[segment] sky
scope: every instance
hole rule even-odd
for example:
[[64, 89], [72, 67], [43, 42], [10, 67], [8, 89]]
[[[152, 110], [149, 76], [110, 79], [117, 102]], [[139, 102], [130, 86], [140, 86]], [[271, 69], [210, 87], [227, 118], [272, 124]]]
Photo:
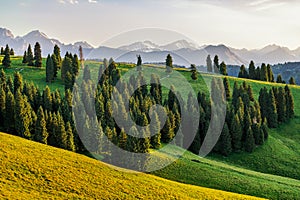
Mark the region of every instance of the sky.
[[[51, 38], [55, 38], [67, 44], [79, 41], [86, 41], [96, 47], [105, 44], [116, 47], [122, 45], [133, 38], [140, 40], [151, 39], [155, 42], [166, 43], [176, 39], [180, 35], [195, 41], [198, 45], [223, 44], [236, 48], [243, 48], [252, 49], [261, 48], [267, 45], [275, 44], [293, 49], [300, 47], [300, 18], [298, 14], [300, 9], [300, 2], [296, 0], [256, 0], [252, 1], [234, 0], [43, 0], [11, 0], [2, 2], [0, 16], [2, 20], [0, 26], [11, 30], [15, 36], [22, 36], [33, 30], [39, 30], [45, 33]], [[167, 30], [160, 34], [151, 28], [158, 30]]]

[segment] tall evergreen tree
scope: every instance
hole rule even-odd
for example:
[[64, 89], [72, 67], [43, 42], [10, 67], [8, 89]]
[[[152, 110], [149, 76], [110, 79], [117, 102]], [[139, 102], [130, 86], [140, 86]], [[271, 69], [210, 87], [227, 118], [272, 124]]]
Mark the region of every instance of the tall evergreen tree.
[[142, 70], [141, 65], [142, 67], [142, 59], [140, 55], [138, 55], [137, 58], [137, 71], [141, 71]]
[[27, 60], [26, 58], [28, 66], [34, 66], [34, 58], [32, 50], [30, 43], [27, 50]]
[[296, 85], [296, 83], [294, 77], [291, 77], [289, 80], [289, 84], [292, 85]]
[[228, 75], [227, 71], [227, 67], [225, 63], [226, 62], [222, 62], [220, 65], [220, 74], [227, 76]]
[[168, 53], [166, 60], [166, 71], [167, 73], [171, 73], [173, 68], [173, 60], [171, 55], [169, 54]]
[[269, 81], [268, 73], [267, 66], [263, 63], [261, 67], [260, 74], [260, 80], [263, 81]]
[[57, 61], [56, 65], [57, 69], [60, 69], [62, 64], [61, 52], [59, 46], [57, 45], [54, 46], [53, 55], [55, 55], [55, 57]]
[[75, 151], [76, 149], [74, 141], [74, 137], [71, 124], [69, 123], [71, 122], [67, 122], [66, 125], [66, 138], [65, 149], [71, 151]]
[[155, 149], [159, 149], [161, 144], [160, 140], [161, 138], [160, 127], [160, 123], [159, 118], [156, 112], [153, 112], [151, 118], [154, 121], [151, 121], [150, 126], [150, 131], [151, 135], [154, 135], [151, 138], [151, 147]]
[[6, 93], [3, 88], [4, 87], [0, 87], [0, 127], [3, 127], [6, 113], [5, 114], [6, 106]]
[[209, 72], [213, 72], [213, 67], [211, 57], [212, 56], [208, 55], [206, 60], [207, 70]]
[[11, 48], [10, 51], [10, 55], [13, 56], [15, 55], [13, 48]]
[[6, 45], [6, 47], [4, 51], [4, 57], [2, 61], [2, 65], [6, 68], [12, 67], [11, 66], [10, 51], [8, 45]]
[[54, 79], [54, 66], [52, 58], [51, 59], [50, 55], [48, 55], [46, 63], [46, 82], [52, 82]]
[[17, 73], [14, 73], [14, 81], [13, 83], [14, 87], [14, 91], [16, 94], [17, 90], [23, 91], [23, 82], [22, 77], [19, 72], [15, 72]]
[[267, 111], [267, 115], [266, 118], [267, 116], [268, 126], [271, 128], [276, 128], [278, 125], [278, 118], [276, 106], [276, 102], [274, 94], [272, 89], [270, 89], [268, 97]]
[[37, 112], [37, 120], [35, 126], [35, 133], [34, 137], [35, 141], [45, 144], [47, 144], [48, 134], [46, 126], [46, 122], [43, 109], [44, 108], [40, 107], [39, 108]]
[[24, 51], [23, 60], [22, 58], [22, 63], [25, 64], [27, 63], [27, 51]]
[[274, 75], [270, 64], [268, 64], [267, 67], [268, 81], [270, 82], [274, 82]]
[[229, 95], [231, 95], [230, 92], [230, 85], [229, 81], [227, 77], [226, 76], [223, 80], [224, 87], [226, 96], [227, 101], [228, 99], [229, 101], [231, 96]]
[[6, 97], [5, 107], [5, 111], [4, 126], [7, 132], [14, 132], [15, 130], [15, 114], [14, 116], [15, 110], [15, 102], [14, 95], [10, 92], [12, 91], [8, 91]]
[[278, 120], [280, 122], [285, 122], [286, 120], [286, 104], [287, 106], [286, 100], [284, 88], [280, 87], [279, 90], [276, 100], [277, 104], [277, 108]]
[[42, 66], [42, 58], [41, 47], [39, 43], [37, 41], [34, 47], [34, 53], [35, 67], [41, 68]]
[[253, 134], [253, 132], [251, 128], [249, 128], [246, 132], [246, 136], [244, 144], [245, 151], [251, 153], [254, 151], [255, 147], [255, 140]]
[[191, 66], [191, 73], [192, 71], [191, 77], [193, 80], [197, 80], [198, 78], [198, 73], [195, 65], [193, 63]]
[[294, 116], [294, 99], [290, 89], [287, 84], [285, 87], [285, 91], [286, 107], [286, 114], [287, 118], [293, 118]]
[[213, 64], [214, 68], [214, 73], [220, 73], [220, 70], [219, 59], [217, 55], [215, 55], [214, 60], [214, 66]]
[[243, 64], [240, 68], [240, 71], [238, 75], [239, 78], [248, 78], [249, 76], [247, 71], [244, 65]]
[[229, 130], [227, 123], [225, 123], [219, 139], [221, 149], [220, 147], [220, 153], [225, 156], [227, 156], [232, 152], [232, 148], [231, 144], [232, 140], [230, 135]]
[[253, 61], [251, 61], [249, 67], [249, 79], [255, 80], [256, 78], [256, 72], [255, 65]]
[[277, 77], [277, 81], [275, 82], [279, 83], [283, 83], [283, 80], [281, 75], [279, 74]]
[[237, 114], [234, 117], [230, 126], [230, 130], [232, 141], [232, 146], [234, 151], [238, 151], [241, 150], [242, 146], [242, 137], [243, 131], [242, 133], [242, 128], [239, 117]]
[[58, 71], [61, 67], [61, 65], [58, 60], [56, 55], [54, 54], [52, 54], [51, 57], [51, 59], [53, 63], [53, 75], [54, 79], [57, 78]]

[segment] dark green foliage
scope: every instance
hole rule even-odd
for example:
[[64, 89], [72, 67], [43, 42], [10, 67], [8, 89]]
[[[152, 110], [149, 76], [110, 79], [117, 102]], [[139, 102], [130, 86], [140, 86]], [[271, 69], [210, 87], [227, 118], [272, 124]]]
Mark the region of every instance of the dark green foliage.
[[275, 82], [279, 83], [283, 83], [283, 80], [281, 75], [279, 74], [277, 77], [277, 81]]
[[43, 100], [43, 105], [44, 109], [48, 111], [52, 111], [52, 98], [50, 89], [47, 85], [45, 89], [44, 89], [42, 98]]
[[46, 122], [43, 109], [41, 106], [38, 110], [37, 115], [37, 120], [35, 126], [35, 133], [34, 137], [35, 141], [45, 144], [47, 144], [48, 134], [46, 127]]
[[71, 59], [68, 55], [68, 53], [67, 53], [62, 63], [61, 76], [62, 80], [65, 81], [65, 79], [67, 72], [70, 72], [72, 67], [72, 57]]
[[55, 55], [56, 60], [55, 64], [58, 70], [59, 68], [60, 70], [62, 63], [62, 59], [60, 53], [61, 55], [60, 47], [59, 49], [58, 45], [56, 45], [54, 46], [53, 55]]
[[232, 152], [232, 148], [231, 144], [232, 140], [230, 135], [229, 130], [227, 123], [225, 123], [219, 139], [220, 145], [220, 149], [219, 151], [222, 155], [227, 156]]
[[220, 65], [220, 74], [227, 76], [228, 75], [227, 71], [227, 67], [225, 63], [226, 62], [222, 62]]
[[15, 54], [13, 48], [11, 48], [9, 54], [12, 56], [16, 55]]
[[53, 74], [54, 78], [57, 78], [58, 71], [61, 67], [61, 63], [59, 63], [56, 55], [54, 54], [53, 53], [51, 57], [53, 64]]
[[274, 82], [274, 76], [273, 72], [271, 68], [271, 65], [269, 64], [268, 63], [267, 67], [268, 81], [270, 82]]
[[52, 82], [54, 79], [54, 66], [52, 58], [51, 59], [50, 55], [48, 55], [46, 63], [46, 82]]
[[34, 58], [32, 50], [30, 43], [27, 50], [27, 61], [26, 59], [28, 66], [34, 66]]
[[168, 53], [166, 60], [166, 71], [167, 73], [171, 73], [173, 69], [173, 60], [171, 55], [169, 54]]
[[208, 55], [206, 60], [207, 70], [209, 72], [213, 72], [213, 68], [212, 61], [210, 55]]
[[1, 47], [1, 50], [0, 54], [3, 55], [4, 55], [4, 49], [5, 48]]
[[246, 152], [252, 153], [254, 151], [255, 147], [255, 140], [253, 134], [253, 132], [251, 128], [250, 128], [246, 131], [246, 135], [244, 144], [244, 148]]
[[266, 64], [263, 63], [261, 67], [260, 74], [260, 80], [263, 81], [269, 81], [268, 72]]
[[70, 122], [67, 122], [66, 125], [66, 140], [64, 149], [71, 151], [75, 151], [76, 150], [74, 142], [74, 137], [72, 129]]
[[151, 147], [154, 149], [159, 149], [161, 145], [161, 141], [160, 143], [161, 138], [160, 127], [160, 123], [159, 118], [156, 112], [153, 112], [151, 118], [152, 119], [150, 125], [150, 132], [153, 136], [151, 138]]
[[23, 89], [23, 82], [22, 77], [19, 72], [15, 72], [17, 73], [14, 73], [14, 80], [13, 84], [14, 86], [14, 90], [15, 94], [18, 90], [22, 91]]
[[6, 47], [4, 51], [4, 57], [2, 61], [2, 64], [5, 68], [9, 68], [11, 65], [10, 55], [10, 51], [8, 45], [6, 45]]
[[285, 91], [286, 107], [286, 117], [289, 119], [294, 117], [294, 99], [292, 94], [291, 91], [287, 85], [285, 87]]
[[227, 77], [226, 76], [223, 80], [224, 87], [226, 96], [227, 101], [228, 100], [230, 100], [230, 84]]
[[232, 141], [232, 147], [234, 151], [238, 151], [241, 150], [242, 146], [242, 128], [239, 117], [237, 114], [234, 117], [230, 126], [230, 130]]
[[249, 67], [249, 79], [255, 80], [256, 78], [256, 72], [255, 65], [253, 61], [251, 61]]
[[220, 70], [219, 59], [217, 55], [215, 55], [214, 59], [213, 63], [214, 61], [213, 69], [214, 67], [214, 73], [220, 73]]
[[247, 71], [244, 65], [243, 64], [240, 68], [240, 71], [238, 75], [239, 78], [249, 78], [248, 72]]
[[3, 88], [4, 87], [0, 87], [0, 124], [4, 124], [4, 122], [6, 115], [5, 111], [6, 109], [6, 94]]
[[25, 64], [27, 63], [27, 51], [25, 51], [23, 56], [22, 63]]
[[42, 58], [41, 47], [39, 43], [37, 41], [34, 47], [34, 59], [35, 61], [34, 66], [37, 67], [41, 68], [42, 66]]
[[198, 78], [198, 73], [195, 65], [193, 63], [191, 66], [191, 73], [192, 71], [191, 77], [193, 80], [197, 80]]
[[12, 91], [8, 91], [6, 95], [5, 110], [4, 126], [6, 131], [9, 133], [13, 133], [15, 130], [15, 114], [14, 116], [15, 110], [15, 102], [14, 95], [10, 92]]
[[266, 115], [268, 123], [268, 126], [271, 128], [276, 128], [278, 125], [278, 118], [276, 106], [276, 102], [274, 94], [272, 88], [269, 92], [267, 104], [267, 111]]
[[294, 77], [291, 77], [289, 80], [289, 84], [292, 85], [296, 85], [296, 83]]
[[286, 120], [286, 100], [284, 88], [281, 87], [280, 86], [279, 91], [277, 95], [276, 101], [277, 109], [278, 118], [278, 122], [285, 122]]
[[142, 59], [140, 55], [138, 55], [137, 58], [138, 59], [137, 62], [137, 71], [141, 71], [142, 70], [141, 65], [142, 67]]

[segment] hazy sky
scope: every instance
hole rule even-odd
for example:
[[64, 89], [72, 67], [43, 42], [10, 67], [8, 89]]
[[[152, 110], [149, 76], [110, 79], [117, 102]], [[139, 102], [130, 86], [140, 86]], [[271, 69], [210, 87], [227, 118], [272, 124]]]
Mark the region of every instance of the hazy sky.
[[[294, 49], [300, 46], [300, 19], [299, 14], [300, 6], [300, 2], [295, 0], [255, 0], [253, 1], [233, 0], [115, 0], [25, 0], [12, 0], [3, 2], [2, 1], [0, 14], [1, 20], [0, 26], [10, 29], [16, 35], [24, 35], [30, 31], [38, 29], [47, 34], [49, 37], [58, 39], [65, 43], [72, 43], [83, 40], [88, 42], [94, 46], [99, 46], [105, 41], [116, 35], [124, 32], [147, 27], [149, 28], [153, 27], [175, 31], [184, 35], [195, 41], [200, 45], [209, 44], [223, 44], [238, 48], [260, 48], [269, 44], [276, 44]], [[167, 36], [161, 36], [166, 38], [166, 42], [171, 39]], [[117, 41], [114, 45], [118, 45]]]

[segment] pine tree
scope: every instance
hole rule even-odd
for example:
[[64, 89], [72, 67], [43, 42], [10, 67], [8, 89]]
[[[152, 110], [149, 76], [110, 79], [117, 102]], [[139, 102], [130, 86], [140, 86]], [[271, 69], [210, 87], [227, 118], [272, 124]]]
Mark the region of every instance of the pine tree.
[[35, 141], [45, 144], [47, 144], [48, 134], [46, 126], [46, 122], [43, 109], [44, 108], [40, 107], [39, 108], [37, 112], [37, 120], [35, 126], [35, 138], [34, 136]]
[[32, 49], [30, 43], [27, 50], [27, 60], [26, 58], [28, 66], [34, 66], [34, 59]]
[[14, 91], [16, 94], [17, 90], [23, 91], [23, 82], [22, 77], [19, 72], [15, 72], [17, 73], [14, 73], [14, 81], [13, 86], [14, 84]]
[[11, 56], [15, 56], [13, 55], [15, 54], [13, 48], [11, 48], [9, 53], [10, 53]]
[[263, 81], [267, 81], [268, 83], [269, 80], [267, 66], [263, 63], [261, 67], [260, 74], [260, 80]]
[[290, 89], [287, 84], [285, 87], [285, 91], [286, 107], [286, 116], [288, 119], [293, 118], [295, 113], [294, 112], [294, 99]]
[[226, 76], [223, 80], [224, 87], [226, 96], [227, 101], [228, 99], [229, 101], [231, 96], [229, 95], [231, 95], [230, 92], [230, 85], [229, 81], [227, 77]]
[[227, 123], [225, 123], [219, 139], [220, 143], [220, 148], [221, 146], [220, 152], [222, 155], [227, 156], [232, 152], [232, 148], [231, 144], [232, 140], [230, 135], [229, 130]]
[[11, 67], [10, 52], [8, 45], [6, 45], [6, 47], [4, 51], [4, 55], [5, 55], [2, 61], [2, 65], [6, 68], [7, 68]]
[[14, 95], [10, 92], [12, 91], [8, 91], [6, 97], [5, 107], [5, 111], [4, 126], [7, 132], [14, 132], [15, 128], [15, 117], [14, 112], [15, 114], [15, 102]]
[[192, 71], [191, 77], [193, 80], [197, 80], [198, 78], [198, 73], [195, 65], [193, 63], [191, 66], [191, 73]]
[[270, 89], [268, 97], [267, 109], [267, 113], [266, 118], [267, 116], [268, 126], [271, 128], [276, 128], [278, 125], [278, 118], [276, 106], [276, 102], [274, 94], [272, 89]]
[[150, 125], [150, 131], [151, 135], [154, 135], [151, 138], [151, 147], [154, 149], [159, 149], [161, 144], [160, 139], [161, 141], [160, 124], [159, 118], [156, 112], [153, 112], [151, 118], [152, 119]]
[[55, 55], [55, 56], [57, 63], [56, 61], [55, 65], [57, 68], [57, 70], [61, 68], [62, 62], [61, 53], [60, 49], [58, 45], [56, 45], [54, 46], [53, 55]]
[[232, 141], [232, 147], [234, 151], [238, 151], [241, 150], [242, 146], [242, 136], [243, 132], [242, 130], [242, 126], [240, 122], [239, 116], [236, 114], [234, 117], [230, 126], [230, 130]]
[[268, 63], [267, 67], [268, 81], [270, 82], [274, 82], [274, 76], [273, 72], [271, 68], [271, 65], [269, 64]]
[[256, 78], [256, 72], [255, 65], [253, 61], [251, 61], [249, 67], [249, 79], [255, 80]]
[[255, 147], [255, 142], [252, 129], [250, 127], [246, 132], [246, 136], [244, 144], [245, 151], [251, 153], [254, 151]]
[[280, 122], [285, 122], [286, 120], [286, 113], [287, 115], [286, 108], [286, 100], [284, 88], [280, 87], [279, 90], [276, 100], [277, 104], [277, 108], [278, 120]]
[[58, 60], [55, 54], [52, 54], [51, 57], [53, 64], [53, 75], [54, 79], [57, 78], [58, 71], [61, 67], [61, 64], [59, 64]]
[[35, 67], [41, 68], [42, 66], [42, 58], [41, 47], [39, 43], [37, 41], [34, 47], [34, 53]]
[[289, 80], [289, 84], [292, 85], [296, 85], [296, 83], [294, 77], [291, 77]]
[[0, 54], [3, 55], [4, 55], [4, 49], [5, 48], [1, 47], [1, 53]]
[[70, 72], [72, 67], [72, 60], [68, 55], [68, 53], [67, 53], [62, 63], [61, 76], [62, 80], [65, 81], [65, 79], [67, 72]]
[[256, 70], [256, 79], [254, 80], [261, 80], [261, 71], [260, 67], [257, 67]]
[[74, 137], [72, 129], [70, 122], [67, 122], [66, 125], [66, 138], [65, 149], [71, 151], [73, 151], [73, 153], [76, 149], [74, 142]]
[[277, 81], [275, 82], [279, 83], [283, 83], [283, 80], [281, 75], [279, 74], [277, 77]]
[[46, 63], [46, 82], [52, 82], [54, 79], [54, 66], [52, 58], [51, 59], [50, 55], [48, 55]]
[[208, 55], [206, 60], [207, 70], [209, 72], [213, 72], [212, 60], [211, 59], [210, 55]]
[[167, 73], [171, 73], [173, 69], [173, 60], [171, 55], [169, 54], [168, 53], [166, 60], [166, 71]]
[[247, 89], [247, 93], [249, 97], [250, 101], [254, 102], [255, 101], [252, 89], [251, 85], [248, 85]]
[[220, 74], [227, 76], [228, 75], [227, 71], [227, 67], [225, 63], [226, 62], [222, 62], [220, 65]]
[[137, 62], [137, 71], [141, 71], [142, 70], [141, 65], [142, 67], [142, 59], [140, 55], [138, 55], [137, 58], [138, 59]]
[[43, 92], [43, 105], [44, 109], [48, 111], [52, 111], [53, 107], [52, 106], [52, 98], [50, 88], [47, 86], [46, 86]]
[[4, 126], [4, 122], [6, 115], [5, 117], [6, 113], [5, 114], [6, 106], [6, 94], [3, 88], [1, 86], [0, 89], [0, 127], [3, 127]]
[[249, 76], [245, 66], [243, 64], [240, 68], [240, 71], [238, 75], [239, 78], [249, 78]]
[[214, 67], [213, 65], [214, 69], [214, 73], [220, 73], [219, 59], [217, 55], [215, 55], [214, 60]]
[[27, 51], [24, 51], [23, 60], [22, 58], [22, 63], [25, 64], [27, 63]]

